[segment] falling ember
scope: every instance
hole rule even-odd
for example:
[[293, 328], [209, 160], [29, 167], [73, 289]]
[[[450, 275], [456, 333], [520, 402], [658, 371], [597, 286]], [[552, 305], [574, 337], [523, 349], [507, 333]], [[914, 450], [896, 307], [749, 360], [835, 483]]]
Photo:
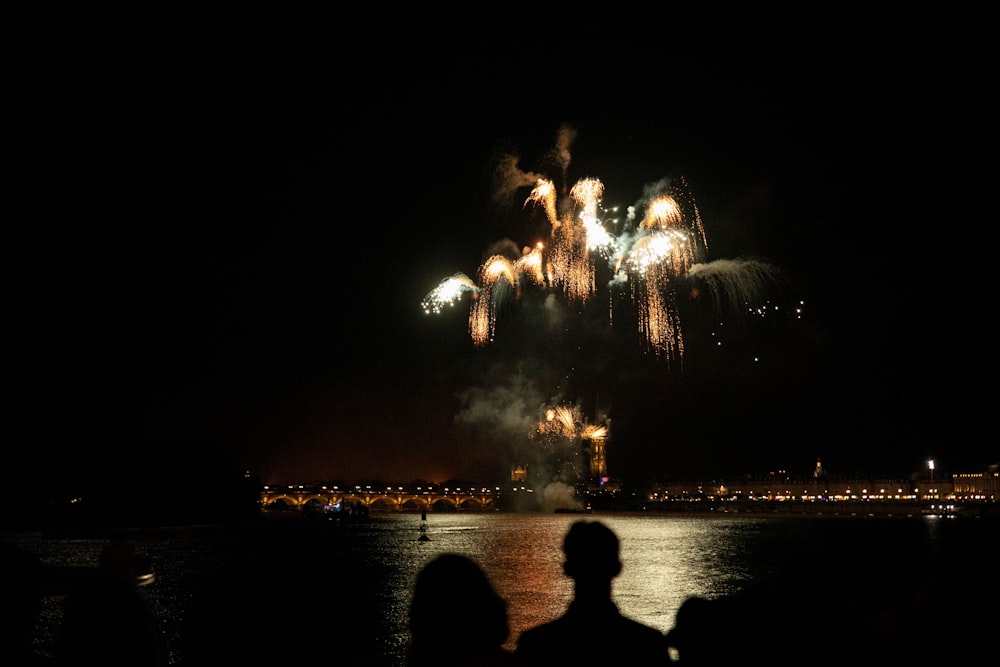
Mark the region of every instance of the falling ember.
[[691, 247], [683, 233], [674, 231], [656, 231], [637, 240], [627, 258], [630, 268], [638, 275], [644, 275], [666, 265], [669, 274], [680, 276], [686, 272], [693, 259], [693, 254]]
[[501, 277], [506, 279], [512, 287], [517, 285], [516, 273], [512, 264], [508, 259], [500, 255], [496, 255], [489, 258], [483, 265], [480, 272], [481, 282], [490, 287], [495, 284]]
[[673, 197], [664, 195], [656, 198], [650, 203], [646, 218], [641, 222], [641, 226], [645, 229], [662, 229], [679, 226], [682, 220], [681, 211], [676, 201]]
[[[684, 349], [683, 335], [674, 297], [672, 293], [665, 293], [656, 287], [659, 282], [663, 282], [666, 278], [656, 278], [645, 283], [638, 283], [637, 292], [633, 297], [636, 302], [639, 316], [639, 328], [653, 352], [668, 359], [675, 357], [682, 358]], [[662, 270], [658, 268], [654, 268], [654, 273]]]
[[734, 260], [722, 259], [706, 263], [695, 264], [690, 268], [689, 275], [692, 279], [699, 281], [706, 285], [718, 310], [729, 308], [741, 308], [762, 302], [767, 289], [774, 284], [781, 281], [781, 273], [775, 266], [763, 261], [746, 259]]
[[522, 256], [514, 264], [514, 269], [519, 273], [525, 274], [536, 284], [542, 285], [545, 280], [545, 275], [543, 269], [543, 245], [540, 241], [534, 249], [528, 248], [524, 248]]
[[587, 236], [585, 228], [570, 216], [563, 224], [553, 230], [553, 242], [551, 246], [550, 261], [553, 272], [553, 284], [562, 288], [567, 297], [574, 301], [585, 302], [596, 290], [595, 277], [595, 268], [587, 246]]
[[573, 437], [576, 432], [576, 419], [574, 413], [569, 407], [564, 406], [560, 406], [553, 409], [548, 409], [546, 413], [546, 422], [539, 424], [539, 432], [546, 433], [555, 433], [567, 437]]
[[555, 187], [552, 181], [545, 179], [539, 179], [536, 185], [525, 202], [525, 206], [530, 202], [541, 203], [544, 207], [549, 222], [554, 226], [558, 226], [559, 222], [556, 207], [556, 192]]
[[570, 191], [570, 196], [578, 205], [582, 207], [582, 215], [587, 218], [596, 218], [597, 208], [603, 195], [604, 186], [600, 180], [593, 178], [579, 180]]

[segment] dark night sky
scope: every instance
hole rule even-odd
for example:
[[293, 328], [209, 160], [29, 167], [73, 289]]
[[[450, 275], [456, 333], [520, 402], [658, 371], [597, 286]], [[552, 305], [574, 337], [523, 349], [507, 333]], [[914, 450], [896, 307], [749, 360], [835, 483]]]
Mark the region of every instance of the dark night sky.
[[[940, 100], [925, 93], [928, 80], [947, 81], [931, 54], [901, 62], [855, 34], [850, 58], [816, 35], [767, 42], [726, 33], [671, 48], [638, 37], [603, 38], [601, 50], [583, 52], [526, 30], [514, 36], [453, 38], [430, 50], [422, 40], [393, 42], [401, 58], [371, 58], [338, 45], [191, 40], [95, 78], [85, 66], [62, 71], [63, 100], [86, 101], [88, 122], [48, 109], [49, 140], [45, 179], [86, 180], [63, 193], [41, 186], [39, 194], [73, 211], [54, 225], [41, 219], [29, 273], [44, 296], [18, 296], [27, 368], [16, 409], [25, 418], [28, 478], [56, 463], [53, 480], [86, 476], [106, 482], [115, 470], [188, 472], [228, 458], [259, 470], [263, 481], [486, 478], [507, 467], [516, 435], [500, 423], [459, 424], [479, 402], [501, 402], [508, 422], [557, 395], [610, 416], [609, 472], [637, 480], [811, 469], [819, 456], [830, 471], [910, 473], [932, 455], [943, 469], [977, 469], [998, 459], [976, 424], [984, 401], [962, 381], [973, 354], [959, 339], [938, 261], [963, 241], [927, 235], [906, 204], [928, 195], [917, 164], [946, 169]], [[564, 124], [576, 129], [566, 180], [601, 178], [607, 205], [635, 205], [651, 182], [684, 177], [700, 209], [712, 259], [756, 258], [778, 266], [787, 280], [779, 301], [805, 300], [803, 320], [729, 317], [725, 350], [712, 346], [713, 321], [702, 304], [686, 301], [684, 364], [667, 364], [644, 351], [628, 326], [607, 327], [607, 290], [599, 288], [596, 307], [571, 315], [562, 334], [539, 328], [540, 290], [500, 314], [495, 345], [473, 349], [465, 310], [427, 318], [419, 302], [443, 278], [459, 270], [473, 278], [490, 244], [506, 238], [523, 247], [541, 239], [523, 188], [505, 202], [492, 200], [490, 176], [497, 155], [516, 154], [522, 171], [537, 172]]]

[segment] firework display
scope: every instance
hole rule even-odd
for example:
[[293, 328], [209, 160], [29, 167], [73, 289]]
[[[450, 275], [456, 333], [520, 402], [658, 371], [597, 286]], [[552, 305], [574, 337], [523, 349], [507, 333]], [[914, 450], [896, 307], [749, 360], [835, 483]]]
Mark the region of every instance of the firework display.
[[[598, 178], [581, 178], [569, 189], [565, 203], [559, 199], [557, 186], [550, 177], [519, 171], [516, 158], [509, 156], [499, 163], [507, 173], [499, 190], [506, 194], [531, 186], [523, 207], [539, 207], [544, 213], [550, 230], [548, 237], [522, 249], [520, 257], [492, 254], [480, 265], [475, 282], [460, 272], [443, 279], [421, 302], [425, 313], [436, 314], [459, 303], [467, 293], [470, 297], [468, 328], [473, 345], [480, 348], [494, 343], [499, 305], [519, 296], [523, 290], [533, 287], [561, 294], [569, 301], [583, 305], [598, 293], [597, 263], [604, 262], [612, 275], [606, 284], [610, 294], [626, 293], [635, 310], [638, 332], [648, 349], [669, 362], [684, 355], [684, 334], [677, 304], [678, 288], [698, 280], [715, 295], [717, 305], [726, 302], [741, 308], [759, 298], [760, 291], [778, 272], [768, 263], [755, 260], [707, 260], [708, 242], [699, 210], [685, 180], [657, 183], [638, 205], [630, 206], [623, 222], [609, 216], [603, 205], [604, 185]], [[559, 149], [553, 152], [567, 165], [569, 139], [563, 138]]]

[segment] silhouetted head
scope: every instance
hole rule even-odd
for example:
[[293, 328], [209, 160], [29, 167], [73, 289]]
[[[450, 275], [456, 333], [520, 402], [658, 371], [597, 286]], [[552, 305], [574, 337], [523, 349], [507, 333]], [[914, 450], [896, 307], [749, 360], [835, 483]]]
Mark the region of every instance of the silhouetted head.
[[677, 651], [680, 659], [687, 664], [703, 664], [702, 660], [711, 655], [712, 649], [719, 650], [714, 639], [718, 630], [726, 619], [720, 615], [718, 609], [721, 604], [699, 596], [689, 596], [681, 605], [676, 613], [674, 627], [666, 634], [669, 645]]
[[567, 575], [575, 579], [612, 579], [620, 573], [622, 567], [619, 556], [619, 541], [615, 533], [604, 524], [598, 521], [578, 521], [571, 526], [565, 537], [563, 547], [565, 557], [564, 570]]
[[462, 555], [447, 553], [438, 556], [426, 564], [416, 577], [409, 615], [409, 624], [413, 641], [409, 664], [434, 664], [442, 659], [442, 651], [471, 656], [498, 648], [510, 637], [506, 601], [497, 594], [486, 574], [475, 561]]
[[39, 558], [32, 553], [10, 544], [0, 543], [0, 610], [4, 611], [3, 621], [0, 625], [0, 657], [7, 659], [13, 658], [25, 660], [33, 653], [32, 639], [40, 608], [40, 599], [42, 592], [43, 567]]

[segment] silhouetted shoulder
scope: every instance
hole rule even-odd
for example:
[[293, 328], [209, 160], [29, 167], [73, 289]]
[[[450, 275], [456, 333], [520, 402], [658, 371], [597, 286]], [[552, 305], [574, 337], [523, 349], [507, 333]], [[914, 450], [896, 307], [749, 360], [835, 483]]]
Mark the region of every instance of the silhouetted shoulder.
[[555, 660], [567, 664], [632, 664], [652, 665], [670, 663], [669, 647], [665, 635], [657, 629], [622, 615], [612, 598], [611, 582], [622, 571], [617, 534], [600, 521], [577, 521], [570, 526], [563, 540], [563, 572], [574, 580], [574, 596], [563, 616], [525, 631], [518, 638], [517, 655], [528, 665], [551, 665]]
[[548, 664], [557, 659], [571, 663], [576, 660], [598, 663], [620, 664], [624, 661], [645, 661], [644, 664], [660, 664], [669, 659], [668, 644], [663, 632], [620, 614], [612, 604], [602, 612], [594, 610], [574, 609], [572, 604], [570, 610], [560, 618], [524, 631], [519, 638], [517, 645], [517, 654], [526, 666]]

